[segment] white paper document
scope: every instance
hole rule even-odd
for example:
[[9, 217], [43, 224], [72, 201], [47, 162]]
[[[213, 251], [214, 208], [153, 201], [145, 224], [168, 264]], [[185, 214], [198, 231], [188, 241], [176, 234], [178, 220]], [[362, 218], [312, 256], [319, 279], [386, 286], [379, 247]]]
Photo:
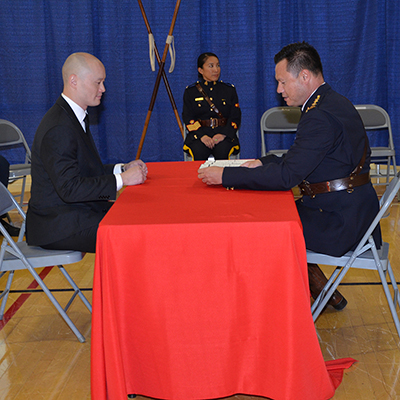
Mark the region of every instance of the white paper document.
[[231, 160], [208, 160], [203, 163], [200, 167], [200, 168], [204, 168], [212, 166], [223, 167], [237, 167], [248, 161], [251, 161], [251, 159], [235, 159]]

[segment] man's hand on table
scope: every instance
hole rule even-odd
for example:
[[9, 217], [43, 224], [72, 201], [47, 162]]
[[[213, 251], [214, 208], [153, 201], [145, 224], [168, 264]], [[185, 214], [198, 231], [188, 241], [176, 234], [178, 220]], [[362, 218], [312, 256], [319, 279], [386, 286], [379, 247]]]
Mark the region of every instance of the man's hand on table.
[[208, 185], [217, 185], [222, 184], [222, 176], [224, 168], [220, 167], [211, 167], [213, 166], [205, 168], [200, 168], [198, 171], [198, 178]]
[[146, 164], [141, 160], [139, 159], [129, 162], [129, 163], [124, 165], [125, 169], [125, 171], [130, 169], [131, 168], [135, 166], [139, 166], [145, 173], [147, 177], [147, 172], [148, 172]]
[[[198, 171], [198, 178], [208, 185], [217, 185], [222, 184], [222, 177], [224, 168], [220, 167], [210, 166], [211, 167], [201, 168]], [[253, 160], [243, 163], [240, 167], [254, 168], [262, 166], [262, 162], [258, 159], [257, 160]]]
[[148, 172], [146, 164], [141, 160], [134, 160], [129, 163], [124, 165], [125, 171], [121, 175], [123, 182], [124, 186], [141, 184], [144, 183], [147, 177], [147, 172]]

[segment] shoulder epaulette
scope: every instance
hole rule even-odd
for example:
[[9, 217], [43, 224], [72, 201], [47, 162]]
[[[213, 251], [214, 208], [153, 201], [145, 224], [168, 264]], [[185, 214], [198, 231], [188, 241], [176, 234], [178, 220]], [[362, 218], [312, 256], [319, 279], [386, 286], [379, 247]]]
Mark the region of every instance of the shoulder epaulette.
[[234, 85], [230, 83], [225, 82], [221, 80], [220, 82], [228, 86], [233, 87], [234, 87]]
[[186, 88], [190, 88], [193, 87], [198, 83], [200, 82], [198, 81], [194, 82], [196, 83], [192, 83], [192, 84], [187, 86]]

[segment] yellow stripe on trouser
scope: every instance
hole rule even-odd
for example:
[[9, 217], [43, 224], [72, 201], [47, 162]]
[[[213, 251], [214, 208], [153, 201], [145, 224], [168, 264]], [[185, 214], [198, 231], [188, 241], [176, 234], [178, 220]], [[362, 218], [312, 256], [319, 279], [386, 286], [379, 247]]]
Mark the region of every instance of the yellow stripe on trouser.
[[[194, 156], [192, 150], [186, 145], [184, 145], [183, 148], [184, 151], [188, 151], [191, 157], [192, 157], [192, 161], [194, 161]], [[230, 157], [235, 150], [239, 150], [239, 145], [237, 145], [232, 147], [228, 155], [228, 159], [230, 159]]]
[[233, 146], [230, 151], [228, 155], [228, 159], [230, 159], [230, 157], [235, 150], [239, 150], [239, 145], [235, 145], [237, 146]]
[[192, 161], [194, 161], [194, 156], [192, 150], [186, 145], [184, 145], [183, 148], [184, 151], [188, 151], [191, 157], [192, 157]]

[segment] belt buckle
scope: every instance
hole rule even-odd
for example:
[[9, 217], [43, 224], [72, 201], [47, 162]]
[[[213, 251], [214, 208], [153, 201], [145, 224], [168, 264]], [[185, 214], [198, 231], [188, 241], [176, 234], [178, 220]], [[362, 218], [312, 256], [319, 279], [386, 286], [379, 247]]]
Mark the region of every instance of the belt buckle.
[[217, 127], [218, 126], [218, 122], [217, 118], [210, 118], [210, 127], [213, 128]]
[[315, 195], [310, 186], [310, 183], [308, 181], [304, 180], [302, 183], [302, 185], [301, 189], [306, 195], [310, 196], [311, 199], [314, 199], [316, 195]]

